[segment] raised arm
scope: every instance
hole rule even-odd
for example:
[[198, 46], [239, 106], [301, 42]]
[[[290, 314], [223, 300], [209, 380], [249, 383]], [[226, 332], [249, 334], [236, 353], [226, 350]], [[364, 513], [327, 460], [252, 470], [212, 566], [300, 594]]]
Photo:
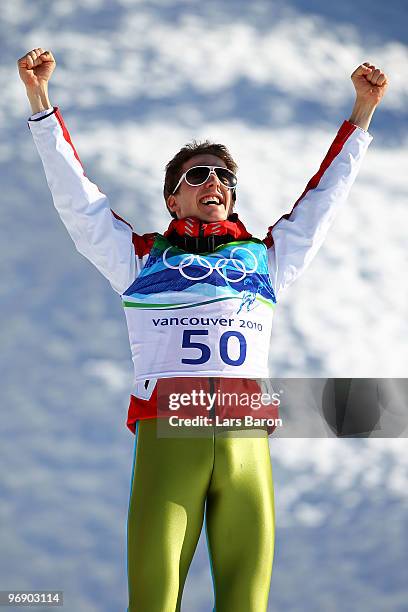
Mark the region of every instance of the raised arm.
[[371, 120], [376, 109], [385, 94], [388, 87], [388, 80], [387, 75], [368, 61], [356, 68], [351, 77], [356, 93], [356, 100], [349, 122], [365, 130], [368, 130]]
[[131, 226], [110, 209], [108, 198], [87, 178], [58, 108], [51, 105], [48, 96], [48, 82], [57, 64], [50, 52], [37, 48], [18, 60], [19, 74], [26, 87], [27, 94], [33, 113], [28, 122], [30, 130], [42, 161], [55, 206], [78, 251], [93, 263], [97, 268], [109, 281], [114, 290], [121, 294], [132, 284], [143, 266], [147, 256], [151, 239], [150, 235], [141, 237], [133, 233]]
[[304, 191], [295, 203], [290, 213], [283, 215], [269, 230], [264, 241], [268, 249], [269, 272], [276, 295], [291, 285], [310, 263], [322, 244], [339, 208], [346, 201], [372, 137], [367, 131], [372, 117], [386, 90], [388, 84], [386, 75], [370, 63], [359, 65], [351, 76], [356, 92], [356, 100], [350, 119], [342, 124], [318, 171], [308, 183]]

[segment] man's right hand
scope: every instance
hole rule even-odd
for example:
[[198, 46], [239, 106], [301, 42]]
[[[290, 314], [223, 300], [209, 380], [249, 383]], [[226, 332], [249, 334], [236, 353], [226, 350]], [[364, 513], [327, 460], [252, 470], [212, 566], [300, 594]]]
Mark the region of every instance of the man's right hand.
[[37, 89], [48, 82], [55, 68], [56, 63], [54, 58], [50, 51], [45, 51], [40, 47], [29, 52], [18, 60], [18, 67], [20, 77], [27, 89]]
[[36, 48], [29, 52], [19, 59], [17, 63], [20, 77], [26, 88], [28, 98], [30, 102], [33, 114], [51, 107], [48, 97], [48, 82], [55, 68], [56, 64], [54, 57], [50, 51], [45, 51], [41, 48]]

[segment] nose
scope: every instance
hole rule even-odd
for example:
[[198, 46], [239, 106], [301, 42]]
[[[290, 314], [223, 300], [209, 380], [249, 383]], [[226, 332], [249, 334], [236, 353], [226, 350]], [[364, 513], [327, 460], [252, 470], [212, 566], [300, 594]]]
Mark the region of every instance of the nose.
[[221, 185], [221, 183], [217, 175], [216, 174], [214, 169], [212, 169], [206, 182], [205, 183], [206, 185], [210, 185], [214, 184]]

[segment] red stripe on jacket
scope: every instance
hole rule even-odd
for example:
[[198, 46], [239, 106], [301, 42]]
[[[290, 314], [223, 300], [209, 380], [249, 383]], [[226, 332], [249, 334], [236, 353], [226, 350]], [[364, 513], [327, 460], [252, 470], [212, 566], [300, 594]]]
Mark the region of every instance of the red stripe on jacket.
[[[66, 127], [63, 119], [58, 108], [59, 107], [54, 107], [55, 109], [55, 115], [61, 127], [63, 133], [64, 139], [68, 142], [72, 149], [74, 153], [75, 157], [78, 161], [83, 169], [83, 166], [78, 154], [71, 140], [70, 135]], [[84, 174], [85, 176], [85, 171]]]
[[269, 249], [273, 244], [272, 230], [283, 218], [288, 219], [299, 202], [304, 198], [308, 191], [317, 187], [322, 177], [335, 158], [339, 155], [345, 143], [356, 128], [356, 126], [348, 121], [344, 121], [326, 155], [317, 173], [308, 182], [304, 191], [295, 203], [291, 211], [280, 218], [274, 225], [269, 227], [267, 235], [263, 241]]
[[[134, 246], [135, 252], [138, 257], [142, 257], [150, 252], [155, 238], [155, 233], [145, 234], [141, 236], [133, 232], [132, 237], [132, 241]], [[75, 157], [80, 164], [82, 168], [84, 176], [86, 176], [82, 162], [73, 144], [70, 136], [58, 107], [54, 107], [55, 111], [55, 115], [59, 123], [65, 140], [71, 147]], [[114, 217], [124, 223], [133, 230], [132, 225], [118, 215], [116, 212], [110, 209]], [[97, 187], [99, 191], [99, 187]]]

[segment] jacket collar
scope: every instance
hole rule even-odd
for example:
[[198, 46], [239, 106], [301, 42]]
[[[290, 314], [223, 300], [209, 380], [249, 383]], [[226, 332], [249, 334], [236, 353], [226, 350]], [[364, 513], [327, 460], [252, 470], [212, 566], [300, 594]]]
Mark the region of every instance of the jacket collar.
[[194, 217], [189, 217], [182, 219], [176, 219], [172, 220], [164, 235], [173, 245], [189, 252], [201, 253], [214, 251], [219, 245], [238, 240], [244, 240], [252, 237], [243, 224], [238, 218], [238, 214], [234, 213], [229, 216], [227, 220], [208, 223], [202, 221]]
[[214, 235], [219, 236], [228, 235], [238, 240], [249, 238], [252, 236], [246, 229], [244, 225], [239, 219], [237, 213], [232, 213], [227, 220], [208, 223], [202, 221], [195, 217], [189, 217], [181, 219], [173, 219], [163, 236], [168, 238], [175, 233], [180, 236], [201, 237], [206, 237]]

